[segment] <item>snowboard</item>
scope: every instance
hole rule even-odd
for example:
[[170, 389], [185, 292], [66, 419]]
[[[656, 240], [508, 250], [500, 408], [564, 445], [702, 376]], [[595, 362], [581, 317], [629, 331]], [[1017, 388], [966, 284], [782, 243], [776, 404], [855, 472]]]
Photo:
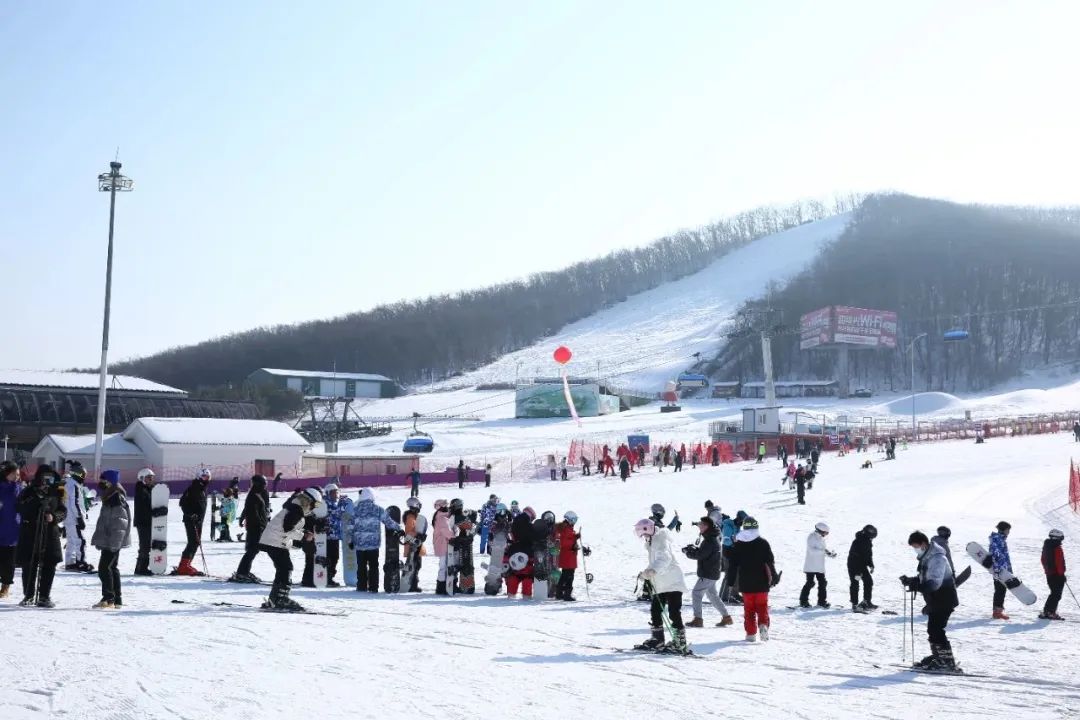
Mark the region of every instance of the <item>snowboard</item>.
[[996, 572], [992, 571], [992, 559], [988, 552], [979, 544], [975, 542], [969, 542], [966, 547], [969, 556], [989, 571], [994, 579], [1004, 584], [1019, 601], [1025, 605], [1032, 605], [1037, 601], [1037, 597], [1033, 591], [1022, 583], [1022, 581], [1007, 570], [1003, 569]]
[[314, 527], [314, 533], [315, 553], [313, 569], [313, 582], [316, 588], [326, 589], [328, 581], [327, 534], [328, 512], [325, 503], [320, 503], [315, 506], [314, 514], [315, 518]]
[[351, 506], [343, 508], [341, 515], [341, 526], [340, 553], [342, 557], [343, 584], [354, 589], [358, 584], [357, 572], [357, 560], [356, 551], [348, 547], [351, 537], [352, 517]]
[[458, 545], [457, 550], [458, 564], [458, 581], [460, 592], [464, 594], [475, 594], [475, 570], [473, 560], [473, 542], [477, 524], [477, 511], [467, 510], [465, 514], [465, 519], [459, 524], [458, 529], [464, 533], [456, 539]]
[[168, 571], [167, 544], [167, 522], [168, 506], [170, 495], [169, 489], [164, 483], [155, 483], [151, 490], [151, 549], [149, 561], [149, 569], [155, 575], [165, 575]]
[[210, 537], [211, 542], [216, 541], [219, 530], [220, 522], [220, 511], [219, 496], [217, 492], [211, 493], [211, 514]]
[[534, 552], [534, 570], [533, 599], [548, 599], [549, 589], [549, 582], [548, 559], [549, 557], [546, 546], [542, 549]]
[[[400, 547], [397, 532], [386, 527], [385, 531], [386, 549], [385, 561], [383, 568], [384, 574], [383, 583], [384, 593], [400, 593]], [[389, 517], [400, 525], [401, 521], [401, 509], [397, 506], [389, 506], [386, 510]]]
[[548, 597], [554, 600], [561, 577], [561, 570], [558, 566], [558, 557], [560, 549], [559, 541], [555, 535], [549, 536], [547, 545], [548, 555], [547, 557], [549, 581], [548, 579], [549, 591]]
[[416, 536], [427, 535], [428, 525], [426, 518], [418, 514], [415, 520], [414, 530], [415, 535], [405, 539], [405, 559], [401, 583], [407, 593], [412, 591], [414, 587], [418, 589], [418, 575], [423, 545]]
[[485, 578], [485, 594], [490, 595], [498, 595], [502, 588], [503, 578], [507, 568], [505, 554], [508, 541], [506, 528], [499, 527], [492, 530], [492, 537], [489, 544], [489, 550], [491, 559], [488, 566], [488, 571]]

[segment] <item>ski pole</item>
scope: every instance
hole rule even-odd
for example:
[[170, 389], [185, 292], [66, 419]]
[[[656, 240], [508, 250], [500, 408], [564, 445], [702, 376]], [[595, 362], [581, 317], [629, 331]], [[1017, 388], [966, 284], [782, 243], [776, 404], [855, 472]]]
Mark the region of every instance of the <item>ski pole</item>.
[[578, 542], [581, 546], [582, 556], [582, 568], [585, 575], [587, 600], [591, 601], [591, 594], [589, 589], [589, 585], [591, 582], [591, 577], [587, 570], [587, 564], [585, 559], [587, 556], [584, 550], [584, 547], [581, 543], [581, 533], [579, 528], [578, 535]]
[[[902, 662], [906, 662], [907, 636], [907, 630], [906, 626], [902, 625]], [[905, 614], [907, 614], [907, 594], [905, 590], [903, 597], [903, 609]]]
[[912, 655], [912, 659], [914, 663], [915, 654], [914, 645], [914, 604], [916, 600], [916, 594], [913, 590], [910, 594], [909, 602], [910, 632]]
[[44, 564], [43, 560], [44, 550], [45, 523], [44, 518], [45, 513], [44, 498], [42, 498], [38, 514], [38, 523], [33, 552], [31, 558], [31, 565], [36, 564], [36, 569], [33, 594], [33, 600], [36, 605], [39, 600], [40, 592], [41, 577]]
[[1077, 599], [1066, 579], [1065, 584], [1066, 586], [1074, 600], [1074, 603], [1076, 603], [1079, 609], [1080, 607], [1080, 601], [1077, 601]]
[[201, 523], [200, 526], [196, 528], [196, 534], [198, 546], [201, 558], [203, 563], [205, 575], [210, 576], [206, 559], [201, 540]]

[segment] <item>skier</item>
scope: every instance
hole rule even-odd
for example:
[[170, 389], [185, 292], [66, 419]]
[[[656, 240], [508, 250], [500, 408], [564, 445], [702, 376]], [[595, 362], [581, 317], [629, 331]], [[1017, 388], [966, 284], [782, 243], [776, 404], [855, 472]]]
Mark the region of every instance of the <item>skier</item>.
[[132, 521], [131, 513], [126, 494], [119, 481], [119, 473], [115, 470], [106, 470], [101, 474], [99, 484], [99, 498], [101, 502], [101, 509], [91, 541], [92, 545], [100, 551], [98, 573], [102, 586], [102, 599], [92, 607], [96, 609], [118, 609], [122, 607], [122, 596], [118, 564], [120, 549], [130, 546], [130, 538]]
[[555, 598], [566, 601], [577, 601], [573, 596], [573, 584], [577, 566], [577, 552], [580, 546], [580, 533], [575, 528], [578, 518], [577, 513], [568, 510], [564, 515], [563, 521], [555, 525], [555, 534], [559, 544], [558, 565], [560, 573], [558, 585], [555, 592]]
[[701, 518], [697, 526], [700, 533], [699, 543], [688, 545], [682, 549], [688, 558], [697, 562], [697, 581], [691, 593], [694, 618], [687, 626], [699, 628], [704, 627], [702, 601], [703, 597], [707, 596], [714, 607], [721, 613], [722, 617], [717, 627], [732, 625], [733, 621], [727, 608], [718, 596], [716, 586], [720, 577], [721, 557], [720, 543], [718, 539], [720, 532], [711, 514]]
[[912, 593], [921, 592], [927, 605], [927, 630], [931, 651], [931, 655], [916, 663], [915, 667], [931, 670], [956, 670], [956, 663], [945, 631], [950, 616], [959, 603], [953, 578], [944, 550], [930, 541], [924, 533], [915, 530], [909, 537], [908, 543], [915, 551], [918, 562], [917, 576], [901, 576], [901, 583]]
[[138, 551], [134, 575], [139, 576], [153, 576], [149, 568], [152, 518], [151, 493], [156, 480], [153, 470], [149, 468], [144, 468], [138, 472], [134, 495], [133, 523], [137, 533], [138, 543]]
[[85, 470], [81, 463], [68, 461], [69, 470], [64, 476], [67, 511], [65, 526], [66, 543], [65, 548], [65, 571], [93, 572], [94, 568], [85, 561], [85, 540], [83, 535], [86, 525], [87, 506], [85, 484]]
[[[722, 601], [726, 603], [742, 604], [742, 599], [737, 590], [737, 581], [735, 569], [732, 564], [731, 555], [736, 536], [746, 515], [745, 511], [739, 510], [735, 519], [721, 512], [721, 519], [718, 525], [721, 531], [722, 550], [722, 568], [724, 576], [720, 586], [719, 594]], [[716, 507], [717, 512], [721, 508]]]
[[620, 476], [624, 483], [630, 477], [631, 471], [631, 466], [628, 457], [623, 456], [619, 462]]
[[760, 537], [759, 524], [753, 517], [746, 516], [732, 548], [732, 564], [737, 576], [738, 589], [742, 594], [744, 613], [744, 626], [747, 641], [756, 642], [759, 636], [763, 642], [769, 639], [770, 618], [768, 612], [768, 596], [770, 589], [780, 582], [781, 573], [776, 570], [774, 556], [768, 541]]
[[535, 517], [535, 511], [530, 507], [526, 507], [521, 513], [514, 518], [511, 524], [510, 543], [507, 549], [507, 556], [512, 559], [516, 556], [525, 558], [525, 562], [516, 568], [512, 567], [506, 579], [508, 597], [514, 598], [520, 586], [523, 598], [531, 598], [533, 593], [533, 555], [534, 551], [533, 524]]
[[782, 485], [786, 482], [787, 486], [789, 490], [795, 488], [795, 478], [797, 470], [794, 460], [790, 460], [787, 466], [785, 476], [782, 480]]
[[278, 489], [280, 484], [282, 481], [282, 473], [278, 472], [273, 479], [272, 493], [269, 497], [277, 498]]
[[[1007, 539], [1012, 525], [1005, 521], [1001, 521], [996, 526], [997, 531], [990, 534], [989, 539], [989, 552], [992, 562], [991, 572], [996, 573], [1003, 569], [1012, 572], [1011, 561], [1007, 544]], [[1010, 620], [1004, 611], [1004, 602], [1007, 588], [1004, 584], [995, 579], [994, 584], [993, 607], [992, 619]]]
[[548, 467], [551, 481], [557, 481], [557, 464], [554, 455], [548, 455]]
[[486, 554], [488, 547], [488, 542], [490, 535], [491, 529], [499, 499], [495, 494], [491, 494], [488, 500], [481, 508], [479, 512], [480, 538], [480, 545], [479, 550], [480, 554]]
[[201, 543], [201, 535], [207, 507], [207, 489], [212, 475], [208, 469], [203, 469], [181, 496], [179, 503], [183, 519], [187, 541], [186, 545], [182, 552], [180, 563], [172, 573], [176, 575], [195, 576], [204, 575], [192, 566], [193, 559]]
[[805, 505], [805, 496], [806, 474], [804, 467], [800, 464], [796, 470], [794, 478], [797, 494], [797, 503], [801, 505]]
[[55, 606], [50, 597], [56, 566], [63, 558], [60, 543], [60, 529], [66, 518], [67, 506], [65, 486], [52, 468], [47, 465], [39, 465], [30, 484], [22, 489], [16, 501], [20, 522], [19, 535], [15, 560], [22, 569], [23, 599], [19, 605], [27, 607], [35, 604], [35, 587], [37, 592], [36, 603], [38, 607], [51, 608]]
[[[650, 508], [650, 518], [658, 528], [665, 528], [663, 520], [666, 514], [666, 510], [662, 504], [658, 503], [653, 503]], [[642, 595], [637, 599], [641, 601], [651, 601], [654, 594], [653, 590], [648, 580], [645, 580], [642, 585]], [[667, 528], [668, 530], [675, 529], [680, 533], [682, 524], [677, 513]]]
[[762, 464], [764, 460], [767, 450], [766, 444], [762, 441], [758, 446], [757, 459], [757, 464]]
[[419, 585], [419, 572], [422, 566], [422, 558], [426, 553], [424, 546], [426, 538], [427, 521], [420, 513], [422, 505], [419, 498], [411, 497], [406, 501], [407, 509], [403, 516], [406, 554], [405, 559], [406, 568], [411, 566], [411, 577], [409, 585], [405, 590], [409, 592], [421, 592]]
[[437, 577], [436, 590], [436, 595], [448, 595], [446, 588], [449, 555], [449, 542], [454, 534], [450, 521], [448, 505], [446, 499], [437, 499], [434, 504], [434, 512], [432, 518], [434, 551], [439, 561], [439, 568]]
[[1064, 619], [1056, 612], [1066, 581], [1066, 565], [1062, 545], [1064, 535], [1062, 531], [1057, 529], [1052, 529], [1044, 542], [1041, 557], [1041, 563], [1045, 573], [1050, 592], [1044, 605], [1043, 611], [1039, 615], [1040, 619], [1060, 620]]
[[[680, 654], [689, 654], [681, 613], [682, 597], [686, 590], [683, 574], [674, 555], [670, 531], [648, 518], [637, 522], [634, 529], [636, 535], [645, 540], [648, 552], [648, 566], [638, 575], [642, 580], [647, 581], [652, 588], [650, 624], [652, 631], [650, 639], [636, 646], [636, 649], [664, 651]], [[664, 616], [666, 612], [670, 624], [672, 637], [668, 645], [664, 643]]]
[[327, 509], [327, 539], [326, 552], [327, 574], [327, 587], [336, 588], [342, 585], [335, 580], [340, 555], [341, 541], [344, 536], [342, 525], [342, 514], [347, 512], [351, 517], [353, 510], [353, 503], [350, 497], [340, 497], [340, 489], [336, 484], [331, 483], [323, 488], [323, 494]]
[[[850, 582], [850, 599], [853, 613], [865, 613], [878, 608], [872, 602], [873, 581], [872, 576], [874, 569], [872, 543], [877, 534], [876, 527], [868, 524], [861, 530], [857, 532], [851, 545], [847, 559], [847, 566]], [[858, 601], [860, 579], [862, 583], [862, 602]]]
[[1074, 441], [1080, 442], [1080, 420], [1074, 423], [1072, 430], [1074, 435]]
[[591, 476], [591, 464], [590, 460], [587, 456], [583, 455], [581, 459], [582, 463], [582, 476]]
[[560, 476], [563, 481], [569, 480], [568, 479], [567, 457], [563, 457], [560, 462]]
[[18, 542], [20, 521], [17, 506], [17, 499], [22, 489], [22, 485], [19, 481], [19, 469], [17, 464], [11, 461], [4, 461], [0, 466], [0, 598], [8, 597], [14, 578], [16, 546]]
[[364, 488], [360, 493], [359, 500], [354, 507], [349, 549], [355, 551], [357, 556], [358, 574], [357, 591], [377, 593], [379, 576], [379, 553], [382, 537], [379, 524], [399, 533], [402, 527], [390, 517], [384, 508], [375, 504], [373, 492], [370, 488]]
[[290, 599], [292, 562], [290, 556], [290, 548], [302, 541], [312, 541], [311, 533], [305, 530], [305, 519], [312, 516], [317, 505], [323, 502], [322, 494], [318, 488], [313, 487], [295, 493], [283, 504], [282, 508], [267, 524], [260, 537], [260, 549], [269, 555], [275, 566], [275, 576], [269, 597], [262, 605], [263, 609], [294, 611], [304, 611], [303, 607], [295, 601]]
[[810, 451], [810, 470], [816, 474], [819, 460], [820, 456], [820, 451], [817, 447]]
[[409, 474], [408, 476], [410, 480], [410, 497], [418, 497], [421, 481], [421, 475], [418, 469], [414, 468]]
[[685, 447], [682, 448], [674, 453], [674, 472], [682, 472], [684, 453], [685, 455]]
[[835, 558], [837, 553], [828, 549], [825, 540], [829, 533], [829, 526], [823, 522], [818, 522], [815, 526], [815, 530], [808, 535], [806, 556], [804, 566], [806, 581], [800, 593], [800, 608], [810, 608], [809, 599], [810, 591], [817, 581], [817, 607], [826, 609], [831, 606], [827, 601], [827, 581], [825, 575], [825, 557]]
[[251, 477], [251, 488], [247, 494], [239, 522], [240, 526], [246, 529], [245, 552], [233, 576], [228, 579], [232, 582], [251, 583], [260, 583], [260, 579], [252, 574], [251, 567], [253, 560], [261, 549], [261, 537], [268, 523], [269, 517], [269, 496], [266, 489], [267, 481], [264, 475], [258, 474]]

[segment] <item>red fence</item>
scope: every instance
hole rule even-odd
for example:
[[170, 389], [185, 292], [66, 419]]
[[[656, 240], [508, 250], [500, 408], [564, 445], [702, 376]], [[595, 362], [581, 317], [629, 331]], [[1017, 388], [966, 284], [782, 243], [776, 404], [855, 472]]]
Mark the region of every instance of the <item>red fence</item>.
[[1072, 460], [1070, 460], [1069, 504], [1074, 512], [1080, 512], [1080, 471]]

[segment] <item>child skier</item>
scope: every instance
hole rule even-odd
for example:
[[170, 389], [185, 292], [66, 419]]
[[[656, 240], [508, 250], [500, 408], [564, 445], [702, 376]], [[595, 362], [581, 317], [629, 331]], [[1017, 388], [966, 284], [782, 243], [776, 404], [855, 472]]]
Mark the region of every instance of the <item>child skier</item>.
[[759, 635], [763, 642], [769, 639], [770, 620], [768, 610], [768, 596], [770, 589], [780, 582], [781, 573], [776, 570], [773, 553], [769, 544], [759, 533], [759, 523], [752, 517], [748, 516], [744, 519], [731, 552], [732, 570], [735, 574], [739, 590], [742, 594], [744, 613], [744, 626], [747, 641], [756, 642]]
[[[873, 581], [872, 576], [874, 567], [872, 543], [877, 534], [876, 528], [872, 525], [866, 525], [863, 529], [857, 532], [851, 545], [847, 559], [847, 566], [850, 582], [850, 600], [853, 613], [865, 613], [878, 608], [872, 602]], [[862, 602], [858, 601], [860, 580], [862, 581]]]
[[1060, 620], [1064, 619], [1056, 612], [1066, 581], [1066, 567], [1062, 544], [1064, 537], [1063, 531], [1056, 529], [1052, 529], [1044, 543], [1041, 556], [1041, 561], [1050, 591], [1042, 612], [1038, 615], [1040, 619]]
[[927, 605], [926, 612], [928, 616], [927, 630], [931, 651], [931, 655], [916, 663], [915, 667], [931, 670], [957, 670], [951, 646], [945, 631], [950, 616], [959, 603], [953, 576], [943, 549], [929, 540], [923, 532], [915, 531], [909, 537], [908, 544], [913, 548], [918, 559], [917, 576], [901, 576], [901, 583], [912, 593], [921, 592]]
[[829, 533], [829, 526], [823, 522], [815, 524], [815, 530], [807, 536], [807, 548], [804, 569], [806, 580], [800, 595], [800, 608], [810, 608], [809, 599], [810, 591], [817, 582], [817, 607], [829, 609], [830, 605], [827, 601], [827, 581], [825, 575], [825, 557], [834, 558], [838, 555], [827, 548], [825, 540]]
[[[645, 540], [648, 552], [649, 565], [638, 576], [652, 585], [652, 593], [650, 625], [652, 629], [652, 637], [634, 648], [643, 650], [652, 650], [682, 654], [689, 654], [681, 612], [682, 596], [686, 589], [682, 571], [678, 564], [673, 551], [670, 531], [658, 525], [651, 519], [644, 519], [637, 522], [634, 529], [636, 536]], [[665, 645], [664, 640], [664, 616], [665, 612], [669, 620], [673, 639]]]
[[217, 542], [232, 542], [230, 526], [235, 519], [238, 500], [233, 490], [231, 487], [224, 489], [223, 498], [220, 510], [220, 534]]
[[427, 520], [420, 513], [422, 505], [418, 497], [410, 497], [407, 501], [407, 509], [403, 516], [403, 521], [405, 536], [405, 566], [407, 571], [405, 575], [409, 578], [408, 587], [404, 588], [406, 592], [421, 592], [419, 585], [419, 574], [422, 564], [422, 557], [426, 552], [424, 546], [428, 527]]
[[722, 618], [717, 627], [732, 625], [733, 621], [727, 608], [718, 596], [716, 586], [720, 577], [721, 555], [719, 538], [720, 532], [712, 516], [708, 515], [701, 518], [697, 526], [700, 533], [699, 541], [682, 549], [688, 558], [697, 562], [697, 581], [692, 591], [693, 620], [686, 626], [700, 628], [704, 626], [702, 610], [702, 600], [706, 595], [712, 604], [721, 614]]

